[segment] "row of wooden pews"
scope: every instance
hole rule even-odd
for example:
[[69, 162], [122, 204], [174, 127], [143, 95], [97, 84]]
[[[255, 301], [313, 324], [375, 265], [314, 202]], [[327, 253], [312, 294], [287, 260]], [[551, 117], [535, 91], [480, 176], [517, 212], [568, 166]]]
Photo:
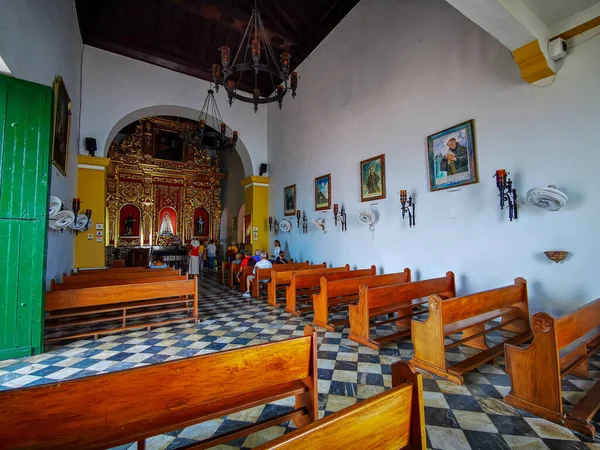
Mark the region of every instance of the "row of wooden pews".
[[61, 284], [51, 282], [50, 291], [46, 293], [45, 316], [46, 342], [50, 342], [92, 336], [96, 338], [100, 335], [131, 329], [156, 327], [183, 321], [198, 321], [198, 307], [197, 278], [190, 279], [179, 270], [171, 269], [120, 268], [118, 269], [103, 269], [91, 272], [78, 272], [68, 276], [64, 273]]
[[392, 389], [318, 421], [317, 356], [317, 334], [310, 324], [301, 337], [121, 371], [50, 384], [0, 392], [0, 428], [2, 432], [2, 448], [12, 449], [23, 448], [46, 449], [73, 448], [104, 449], [137, 442], [137, 449], [143, 449], [148, 438], [289, 397], [295, 397], [295, 407], [289, 411], [268, 419], [189, 445], [185, 449], [204, 449], [228, 442], [292, 419], [299, 429], [263, 445], [261, 449], [278, 449], [297, 448], [328, 449], [334, 441], [338, 448], [426, 449], [422, 383], [421, 376], [405, 361], [392, 365]]

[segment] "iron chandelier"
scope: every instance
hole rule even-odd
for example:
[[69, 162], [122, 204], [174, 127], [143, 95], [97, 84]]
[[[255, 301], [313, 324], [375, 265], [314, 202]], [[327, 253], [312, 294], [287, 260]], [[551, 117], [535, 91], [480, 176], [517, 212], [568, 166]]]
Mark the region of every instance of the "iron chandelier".
[[[265, 104], [277, 102], [281, 110], [284, 97], [290, 89], [293, 97], [295, 97], [298, 84], [298, 72], [290, 72], [291, 55], [287, 52], [282, 53], [278, 61], [269, 40], [255, 0], [255, 5], [241, 42], [232, 61], [231, 57], [231, 49], [227, 46], [220, 46], [221, 64], [213, 64], [213, 78], [217, 91], [220, 85], [227, 91], [230, 107], [235, 99], [247, 103], [254, 103], [254, 111], [257, 112], [259, 104]], [[259, 79], [270, 79], [272, 89], [270, 95], [259, 90]], [[242, 85], [253, 87], [251, 95], [237, 88]]]
[[235, 150], [238, 139], [238, 131], [233, 131], [230, 135], [227, 130], [227, 126], [223, 120], [216, 101], [213, 90], [209, 89], [198, 119], [198, 135], [203, 148], [211, 150], [223, 150], [228, 149]]

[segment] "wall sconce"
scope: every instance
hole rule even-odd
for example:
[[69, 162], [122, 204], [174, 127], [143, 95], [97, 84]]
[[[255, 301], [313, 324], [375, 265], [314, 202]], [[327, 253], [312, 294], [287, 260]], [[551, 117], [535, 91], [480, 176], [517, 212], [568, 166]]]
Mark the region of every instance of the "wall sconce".
[[342, 232], [347, 231], [347, 226], [346, 215], [345, 210], [343, 205], [340, 212], [339, 209], [338, 204], [334, 204], [334, 210], [333, 208], [335, 226], [337, 227], [338, 223], [340, 220]]
[[503, 210], [506, 203], [508, 206], [510, 222], [514, 219], [518, 219], [517, 194], [516, 189], [512, 189], [512, 181], [507, 177], [510, 173], [503, 169], [499, 169], [494, 176], [496, 179], [497, 187], [499, 191], [500, 203], [500, 208]]
[[268, 219], [269, 225], [269, 232], [271, 232], [272, 231], [273, 219], [270, 215]]
[[308, 230], [308, 222], [307, 217], [305, 212], [304, 210], [302, 217], [302, 224], [303, 234], [307, 234]]
[[279, 223], [276, 218], [270, 216], [268, 220], [269, 220], [269, 231], [274, 231], [274, 234], [277, 235], [279, 230]]
[[280, 224], [278, 223], [280, 222], [275, 219], [273, 224], [274, 228], [274, 234], [277, 236], [279, 233], [280, 228], [279, 226]]
[[[80, 207], [80, 199], [78, 198], [73, 198], [72, 203], [72, 208], [74, 215], [74, 222], [77, 223], [78, 211], [79, 213]], [[78, 235], [78, 231], [76, 228], [75, 231], [76, 236]]]
[[302, 211], [301, 210], [297, 210], [296, 212], [297, 222], [297, 227], [300, 228], [300, 224]]
[[400, 190], [400, 199], [402, 216], [403, 220], [408, 213], [409, 227], [415, 226], [415, 204], [413, 201], [412, 196], [408, 197], [407, 201], [407, 190]]

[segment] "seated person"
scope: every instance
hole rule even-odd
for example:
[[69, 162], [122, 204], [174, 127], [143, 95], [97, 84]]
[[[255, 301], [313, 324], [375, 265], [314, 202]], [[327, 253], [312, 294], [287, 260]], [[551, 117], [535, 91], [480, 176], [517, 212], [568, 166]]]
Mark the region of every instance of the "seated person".
[[243, 271], [244, 267], [248, 266], [250, 262], [251, 261], [252, 261], [253, 265], [257, 263], [254, 260], [251, 256], [249, 252], [246, 252], [242, 251], [241, 254], [241, 265], [236, 277], [238, 284], [240, 281], [240, 277]]
[[155, 259], [153, 263], [151, 264], [150, 265], [150, 269], [164, 269], [168, 268], [168, 265], [163, 261], [162, 257], [158, 257], [160, 258]]
[[233, 264], [241, 264], [242, 262], [242, 257], [243, 259], [242, 253], [238, 252], [234, 254], [236, 255], [235, 256], [231, 262]]
[[281, 250], [278, 255], [275, 262], [277, 264], [287, 264], [288, 262], [288, 261], [285, 257], [285, 252], [282, 250]]
[[253, 259], [257, 262], [259, 262], [261, 259], [261, 251], [257, 249], [255, 252], [255, 256], [254, 254]]
[[[272, 263], [268, 259], [267, 253], [263, 251], [260, 255], [261, 260], [255, 264], [255, 267], [253, 271], [253, 275], [248, 276], [246, 279], [246, 292], [242, 295], [245, 297], [251, 297], [250, 291], [250, 287], [252, 282], [255, 278], [257, 268], [272, 268]], [[266, 282], [269, 280], [259, 280], [262, 282]]]

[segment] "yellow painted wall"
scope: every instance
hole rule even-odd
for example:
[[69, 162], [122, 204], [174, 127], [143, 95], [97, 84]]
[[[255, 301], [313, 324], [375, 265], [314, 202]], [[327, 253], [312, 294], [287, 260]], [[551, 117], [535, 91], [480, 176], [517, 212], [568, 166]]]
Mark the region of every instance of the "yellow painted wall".
[[241, 185], [245, 187], [245, 205], [246, 215], [252, 214], [252, 221], [251, 228], [258, 227], [258, 239], [254, 241], [254, 232], [251, 233], [251, 245], [252, 251], [258, 249], [270, 252], [269, 234], [268, 225], [269, 210], [268, 205], [269, 186], [270, 179], [266, 177], [252, 176], [241, 181]]
[[[79, 233], [75, 240], [75, 268], [92, 268], [105, 267], [105, 250], [104, 237], [105, 229], [96, 231], [96, 224], [105, 224], [106, 198], [106, 167], [110, 161], [105, 158], [94, 158], [80, 155], [79, 159], [77, 196], [81, 201], [81, 214], [87, 209], [91, 209], [93, 225], [88, 231]], [[96, 235], [97, 231], [103, 231], [102, 240], [98, 241]], [[94, 169], [82, 167], [83, 166], [94, 166]], [[87, 238], [91, 233], [92, 239]]]

